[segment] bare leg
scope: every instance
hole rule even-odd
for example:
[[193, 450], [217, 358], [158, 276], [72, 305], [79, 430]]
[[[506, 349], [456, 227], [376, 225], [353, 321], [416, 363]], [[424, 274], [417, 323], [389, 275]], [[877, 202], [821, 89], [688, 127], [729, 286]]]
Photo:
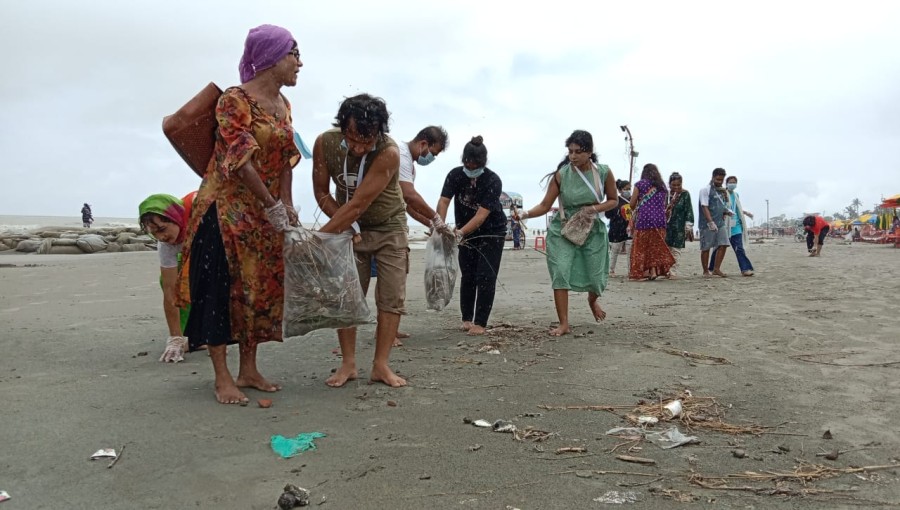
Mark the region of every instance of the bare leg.
[[267, 392], [275, 392], [281, 389], [280, 385], [272, 383], [267, 380], [259, 373], [256, 362], [258, 346], [246, 347], [242, 345], [240, 349], [240, 364], [239, 373], [235, 383], [239, 387], [250, 387]]
[[607, 314], [601, 307], [598, 300], [599, 296], [593, 293], [588, 293], [588, 303], [592, 313], [596, 321], [599, 322], [605, 320]]
[[549, 334], [552, 336], [561, 336], [571, 332], [568, 320], [568, 289], [554, 289], [554, 300], [559, 322], [559, 326], [550, 330]]
[[703, 270], [703, 276], [707, 277], [711, 276], [708, 268], [709, 260], [709, 250], [702, 250], [701, 253], [701, 262]]
[[372, 371], [370, 378], [370, 382], [381, 382], [389, 386], [397, 388], [407, 385], [407, 381], [394, 373], [388, 365], [390, 353], [393, 341], [395, 341], [400, 320], [400, 314], [387, 312], [379, 310], [378, 315], [376, 331], [376, 345]]
[[716, 252], [716, 257], [714, 263], [714, 267], [713, 274], [722, 277], [726, 277], [727, 275], [721, 271], [721, 266], [723, 262], [727, 248], [728, 247], [723, 246], [719, 246]]
[[325, 380], [326, 384], [332, 387], [341, 387], [348, 381], [355, 380], [358, 376], [355, 360], [356, 332], [356, 327], [337, 329], [342, 358], [341, 365], [332, 376]]
[[212, 346], [208, 349], [213, 366], [215, 375], [215, 394], [218, 402], [224, 404], [238, 404], [247, 403], [249, 400], [238, 388], [228, 369], [226, 357], [226, 345]]

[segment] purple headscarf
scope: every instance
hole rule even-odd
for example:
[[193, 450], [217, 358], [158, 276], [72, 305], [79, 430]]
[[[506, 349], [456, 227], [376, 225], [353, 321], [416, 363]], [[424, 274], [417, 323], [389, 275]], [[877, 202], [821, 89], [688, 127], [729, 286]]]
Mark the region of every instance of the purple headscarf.
[[244, 51], [239, 66], [239, 70], [241, 83], [245, 83], [253, 79], [259, 72], [274, 66], [278, 61], [288, 54], [296, 43], [291, 33], [286, 29], [273, 25], [265, 24], [250, 30], [246, 39]]

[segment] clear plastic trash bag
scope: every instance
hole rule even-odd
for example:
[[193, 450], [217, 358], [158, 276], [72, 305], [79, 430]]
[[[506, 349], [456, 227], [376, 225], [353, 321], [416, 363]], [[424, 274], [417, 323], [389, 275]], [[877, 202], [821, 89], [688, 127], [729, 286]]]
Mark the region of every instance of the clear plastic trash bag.
[[352, 245], [352, 233], [330, 234], [312, 231], [300, 227], [285, 231], [284, 250], [284, 297], [283, 334], [285, 338], [305, 335], [317, 329], [350, 327], [368, 322], [370, 313], [360, 282]]
[[448, 305], [452, 298], [458, 271], [457, 258], [458, 249], [454, 238], [450, 236], [444, 236], [435, 230], [431, 235], [426, 244], [426, 261], [424, 274], [427, 308], [433, 310], [441, 310]]

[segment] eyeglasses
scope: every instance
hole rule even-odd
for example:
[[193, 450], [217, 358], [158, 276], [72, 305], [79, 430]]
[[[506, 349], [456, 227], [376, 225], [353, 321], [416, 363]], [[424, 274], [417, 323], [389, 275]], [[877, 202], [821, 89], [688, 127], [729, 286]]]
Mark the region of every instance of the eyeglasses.
[[300, 59], [300, 54], [299, 50], [295, 49], [291, 51], [290, 50], [289, 54], [299, 61]]

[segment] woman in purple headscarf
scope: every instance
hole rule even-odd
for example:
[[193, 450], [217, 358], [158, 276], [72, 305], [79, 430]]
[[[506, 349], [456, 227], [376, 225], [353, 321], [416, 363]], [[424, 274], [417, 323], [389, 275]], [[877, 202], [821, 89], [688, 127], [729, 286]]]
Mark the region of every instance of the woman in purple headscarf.
[[[286, 29], [271, 25], [263, 25], [250, 30], [239, 66], [241, 85], [224, 90], [216, 109], [218, 124], [215, 150], [194, 203], [183, 250], [183, 260], [189, 260], [189, 267], [181, 275], [189, 281], [190, 296], [181, 296], [181, 303], [191, 302], [191, 311], [184, 332], [193, 345], [207, 344], [215, 373], [215, 392], [217, 400], [224, 404], [243, 404], [249, 400], [240, 389], [248, 387], [267, 392], [277, 391], [281, 387], [264, 378], [257, 369], [256, 356], [258, 343], [282, 340], [283, 284], [282, 231], [298, 221], [291, 194], [292, 168], [299, 162], [300, 154], [294, 142], [289, 101], [279, 92], [283, 86], [295, 86], [301, 63], [296, 41]], [[226, 345], [232, 339], [240, 344], [240, 366], [238, 376], [233, 379], [226, 362]]]

